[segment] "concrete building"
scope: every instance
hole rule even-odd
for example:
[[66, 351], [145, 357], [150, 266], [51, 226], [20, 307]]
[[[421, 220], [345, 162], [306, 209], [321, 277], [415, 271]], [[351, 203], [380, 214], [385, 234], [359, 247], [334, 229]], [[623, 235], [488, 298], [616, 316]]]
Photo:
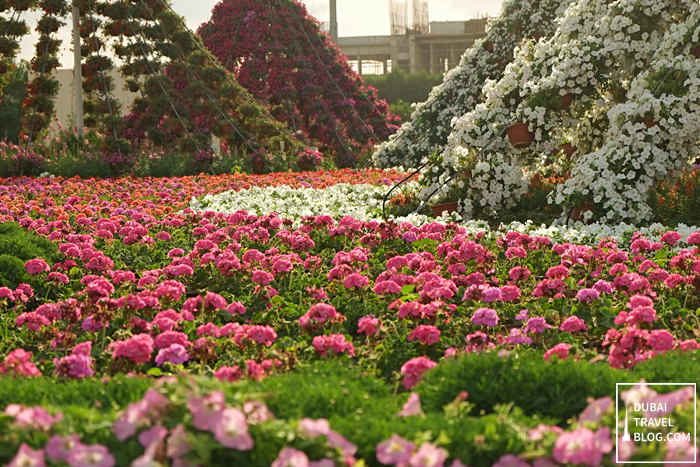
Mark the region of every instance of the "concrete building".
[[386, 74], [392, 69], [398, 68], [410, 73], [417, 73], [423, 70], [436, 74], [449, 70], [458, 65], [461, 55], [479, 39], [484, 37], [488, 18], [463, 21], [430, 22], [430, 30], [428, 34], [422, 34], [411, 31], [404, 35], [340, 37], [337, 44], [362, 76], [369, 65], [379, 66], [381, 74]]

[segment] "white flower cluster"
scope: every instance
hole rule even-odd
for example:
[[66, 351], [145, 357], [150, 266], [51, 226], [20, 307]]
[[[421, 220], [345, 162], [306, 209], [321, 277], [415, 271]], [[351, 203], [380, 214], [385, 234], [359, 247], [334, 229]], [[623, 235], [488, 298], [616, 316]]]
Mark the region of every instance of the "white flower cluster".
[[[216, 195], [207, 195], [200, 199], [192, 198], [190, 208], [197, 211], [211, 211], [231, 213], [241, 210], [261, 215], [277, 212], [281, 217], [293, 220], [298, 227], [302, 218], [308, 216], [329, 215], [336, 219], [348, 216], [364, 221], [382, 221], [382, 200], [390, 188], [386, 186], [381, 186], [366, 184], [337, 184], [324, 189], [310, 188], [293, 188], [286, 185], [265, 188], [255, 187], [245, 190], [224, 192]], [[391, 219], [399, 223], [410, 222], [415, 225], [422, 225], [433, 220], [424, 215], [410, 215], [410, 216]], [[405, 184], [408, 191], [416, 191], [419, 187], [418, 182], [409, 182]], [[441, 219], [448, 220], [447, 216]]]
[[[445, 74], [442, 84], [434, 88], [425, 102], [416, 105], [410, 121], [403, 124], [399, 131], [387, 141], [377, 146], [373, 158], [376, 165], [386, 167], [400, 164], [410, 167], [417, 167], [422, 159], [432, 154], [436, 149], [444, 146], [451, 131], [453, 120], [472, 110], [478, 101], [483, 100], [482, 87], [485, 81], [500, 78], [506, 65], [513, 59], [513, 50], [523, 37], [531, 38], [538, 34], [546, 36], [553, 34], [556, 28], [555, 19], [563, 11], [562, 6], [569, 3], [563, 0], [543, 0], [539, 1], [507, 0], [503, 3], [502, 14], [489, 23], [486, 36], [465, 52], [458, 66]], [[489, 43], [494, 47], [492, 51], [485, 46]]]
[[[532, 172], [540, 169], [542, 161], [554, 151], [564, 160], [563, 143], [570, 142], [577, 150], [574, 160], [561, 164], [572, 165], [571, 177], [550, 196], [550, 202], [573, 204], [583, 198], [603, 206], [608, 221], [628, 219], [634, 222], [650, 218], [651, 211], [646, 202], [648, 190], [655, 182], [676, 177], [699, 152], [700, 128], [697, 117], [700, 110], [700, 63], [686, 46], [683, 54], [676, 56], [685, 42], [699, 40], [700, 4], [692, 0], [579, 0], [570, 5], [558, 22], [560, 26], [551, 38], [537, 43], [525, 40], [515, 51], [515, 57], [499, 81], [485, 81], [482, 94], [486, 99], [455, 121], [444, 152], [442, 170], [424, 173], [422, 184], [429, 189], [438, 186], [441, 173], [470, 169], [475, 180], [463, 204], [479, 205], [486, 214], [509, 204], [514, 197], [521, 196]], [[535, 142], [526, 149], [514, 149], [503, 135], [505, 128], [516, 122], [527, 123]], [[674, 91], [651, 92], [670, 67], [672, 79], [683, 76], [685, 82], [678, 82]], [[555, 109], [550, 98], [570, 94], [574, 102], [568, 109]], [[488, 162], [491, 171], [474, 170]], [[640, 120], [653, 116], [654, 122], [649, 125]], [[492, 140], [488, 151], [478, 151]], [[503, 175], [510, 170], [512, 177]]]

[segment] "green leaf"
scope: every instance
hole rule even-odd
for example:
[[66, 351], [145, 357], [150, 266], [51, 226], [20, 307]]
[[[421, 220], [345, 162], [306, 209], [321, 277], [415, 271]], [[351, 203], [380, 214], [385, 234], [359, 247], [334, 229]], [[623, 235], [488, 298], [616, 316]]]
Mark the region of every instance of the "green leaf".
[[415, 285], [409, 284], [402, 287], [401, 290], [402, 295], [407, 295], [413, 293], [415, 289]]
[[154, 367], [147, 371], [147, 374], [153, 376], [162, 376], [162, 372], [160, 368]]

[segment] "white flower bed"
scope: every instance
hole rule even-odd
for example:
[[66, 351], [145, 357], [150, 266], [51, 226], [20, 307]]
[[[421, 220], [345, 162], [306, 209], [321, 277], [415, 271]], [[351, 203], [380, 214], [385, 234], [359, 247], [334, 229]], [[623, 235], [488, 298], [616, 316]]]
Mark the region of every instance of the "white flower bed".
[[[214, 211], [232, 214], [239, 210], [261, 215], [277, 212], [281, 217], [293, 220], [297, 228], [302, 218], [308, 216], [329, 215], [337, 221], [346, 215], [364, 221], [383, 221], [381, 214], [381, 201], [388, 189], [384, 186], [339, 184], [325, 189], [305, 188], [293, 188], [286, 186], [260, 188], [256, 187], [246, 190], [224, 192], [217, 195], [207, 195], [200, 199], [192, 198], [190, 208], [197, 211]], [[660, 224], [654, 224], [647, 228], [639, 228], [629, 224], [610, 225], [596, 224], [584, 225], [578, 222], [574, 227], [553, 225], [548, 227], [544, 225], [524, 224], [517, 222], [502, 226], [498, 231], [492, 231], [486, 222], [471, 220], [461, 223], [459, 216], [455, 214], [451, 217], [445, 216], [438, 219], [433, 219], [423, 215], [415, 215], [399, 218], [392, 218], [396, 223], [408, 222], [416, 226], [431, 222], [455, 222], [466, 227], [467, 231], [473, 234], [484, 232], [488, 234], [500, 235], [499, 231], [517, 231], [535, 236], [544, 236], [555, 242], [567, 242], [592, 245], [604, 238], [614, 238], [624, 245], [634, 232], [640, 231], [653, 241], [658, 241], [663, 233], [669, 230], [675, 230], [683, 236], [680, 245], [682, 247], [688, 235], [700, 228], [681, 225], [674, 229], [670, 229]], [[417, 189], [417, 182], [408, 182], [408, 189]]]

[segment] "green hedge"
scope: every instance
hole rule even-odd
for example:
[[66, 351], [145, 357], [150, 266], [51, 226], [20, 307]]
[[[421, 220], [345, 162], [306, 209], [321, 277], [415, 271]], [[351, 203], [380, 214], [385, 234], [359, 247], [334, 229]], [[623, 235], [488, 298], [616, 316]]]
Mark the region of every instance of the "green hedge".
[[31, 278], [27, 273], [25, 266], [26, 261], [37, 258], [44, 258], [50, 266], [59, 254], [56, 245], [46, 238], [24, 231], [17, 223], [9, 222], [0, 224], [0, 286], [9, 287], [14, 289], [21, 283], [31, 283]]

